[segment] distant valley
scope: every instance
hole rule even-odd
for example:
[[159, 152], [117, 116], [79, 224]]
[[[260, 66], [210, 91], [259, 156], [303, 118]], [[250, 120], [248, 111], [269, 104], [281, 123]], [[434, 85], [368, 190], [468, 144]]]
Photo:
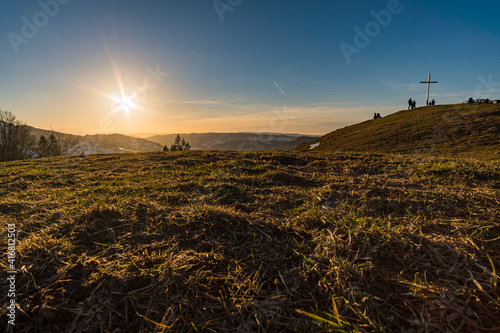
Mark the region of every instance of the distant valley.
[[[270, 150], [290, 150], [303, 143], [317, 140], [321, 136], [312, 136], [296, 134], [259, 133], [258, 133], [196, 133], [192, 134], [181, 134], [191, 145], [193, 150], [216, 150], [227, 151]], [[168, 135], [157, 135], [146, 138], [147, 140], [169, 146], [174, 140], [176, 134], [170, 134]]]
[[[290, 150], [306, 142], [316, 141], [320, 136], [293, 134], [265, 133], [195, 133], [193, 134], [180, 134], [184, 139], [190, 143], [192, 150], [210, 150], [233, 151], [266, 150]], [[104, 154], [150, 152], [161, 151], [165, 145], [169, 147], [173, 142], [177, 134], [157, 135], [145, 138], [137, 138], [121, 134], [101, 134], [80, 136], [69, 134], [63, 135], [75, 138], [79, 141], [79, 145], [73, 149], [72, 154]], [[32, 127], [31, 130], [33, 135], [38, 139], [42, 134], [47, 135], [48, 131]]]

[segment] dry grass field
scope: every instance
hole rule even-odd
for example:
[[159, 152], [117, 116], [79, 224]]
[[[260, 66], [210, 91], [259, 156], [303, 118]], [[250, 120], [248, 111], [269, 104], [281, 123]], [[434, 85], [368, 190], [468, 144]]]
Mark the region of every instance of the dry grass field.
[[[416, 332], [500, 332], [500, 291], [498, 287], [500, 264], [500, 162], [403, 155], [346, 153], [252, 152], [181, 152], [56, 158], [0, 163], [0, 220], [3, 243], [8, 224], [16, 224], [18, 241], [16, 250], [17, 282], [17, 332]], [[0, 326], [7, 327], [5, 283], [2, 284]], [[6, 281], [7, 251], [0, 252], [0, 280]]]
[[[320, 144], [313, 150], [325, 152], [347, 151], [381, 153], [425, 154], [433, 156], [441, 156], [478, 159], [485, 160], [500, 160], [500, 104], [457, 104], [455, 105], [441, 105], [400, 111], [376, 120], [370, 120], [334, 131], [315, 141]], [[296, 150], [309, 151], [310, 143], [299, 146]]]

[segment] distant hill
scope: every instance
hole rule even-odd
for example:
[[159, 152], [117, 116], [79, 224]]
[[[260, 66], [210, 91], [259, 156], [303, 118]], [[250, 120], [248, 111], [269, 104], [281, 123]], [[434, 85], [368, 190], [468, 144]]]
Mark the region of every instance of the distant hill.
[[81, 150], [86, 154], [93, 153], [91, 154], [100, 153], [124, 153], [149, 152], [162, 151], [163, 146], [157, 143], [149, 141], [144, 139], [136, 138], [120, 134], [110, 134], [106, 135], [101, 134], [97, 135], [86, 135], [81, 138], [80, 142]]
[[[295, 134], [259, 133], [196, 133], [192, 134], [181, 134], [190, 144], [193, 150], [216, 150], [229, 151], [268, 150], [290, 150], [303, 143], [316, 140], [321, 136], [315, 136]], [[176, 134], [170, 134], [166, 135], [159, 135], [148, 137], [145, 139], [164, 145], [170, 146], [173, 142]]]
[[[252, 150], [290, 150], [305, 142], [317, 140], [320, 136], [293, 134], [261, 133], [197, 133], [193, 134], [181, 134], [190, 144], [193, 150], [247, 151]], [[142, 139], [120, 134], [101, 134], [80, 136], [71, 134], [59, 133], [76, 138], [80, 141], [79, 147], [74, 149], [74, 154], [81, 154], [82, 152], [87, 155], [92, 154], [129, 153], [162, 151], [164, 145], [170, 146], [174, 141], [177, 134], [157, 135]], [[42, 134], [46, 135], [50, 131], [31, 127], [31, 132], [38, 139]]]
[[[162, 145], [147, 140], [120, 134], [104, 134], [88, 135], [82, 136], [56, 132], [64, 136], [67, 136], [78, 139], [80, 145], [73, 149], [73, 154], [79, 154], [83, 153], [87, 155], [92, 154], [128, 153], [149, 152], [161, 151], [163, 147]], [[30, 127], [32, 135], [38, 139], [41, 135], [46, 135], [50, 132], [47, 130]]]
[[[46, 135], [50, 134], [50, 130], [41, 129], [30, 126], [28, 126], [32, 132], [30, 133], [38, 139], [41, 135], [43, 135], [48, 136]], [[68, 134], [55, 131], [55, 133], [58, 133], [64, 135], [62, 136], [66, 136], [74, 138], [78, 138], [79, 139], [83, 137], [79, 135]]]
[[386, 153], [415, 153], [435, 155], [485, 159], [500, 159], [500, 104], [457, 104], [417, 108], [412, 110], [398, 112], [377, 120], [370, 120], [334, 131], [315, 141], [300, 145], [294, 150], [301, 151], [348, 151]]

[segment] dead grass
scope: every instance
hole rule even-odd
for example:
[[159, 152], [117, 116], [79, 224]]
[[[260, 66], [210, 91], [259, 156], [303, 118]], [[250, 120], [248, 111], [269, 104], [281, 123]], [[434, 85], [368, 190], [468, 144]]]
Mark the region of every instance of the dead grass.
[[[500, 297], [497, 284], [500, 262], [499, 163], [399, 155], [337, 154], [311, 154], [276, 152], [185, 152], [60, 158], [0, 164], [0, 218], [4, 235], [7, 223], [16, 223], [19, 241], [17, 249], [18, 332], [301, 332], [320, 331], [353, 332], [488, 332], [500, 330]], [[6, 327], [5, 296], [2, 292], [0, 326]], [[6, 254], [4, 250], [0, 255], [1, 277], [4, 281]]]
[[[500, 160], [500, 104], [457, 104], [455, 105], [441, 105], [429, 107], [424, 107], [396, 112], [377, 120], [370, 120], [334, 131], [322, 137], [316, 141], [319, 145], [314, 151], [330, 152], [345, 151], [415, 154], [424, 155], [467, 158], [486, 160]], [[305, 143], [294, 149], [300, 151], [308, 151], [312, 143]]]

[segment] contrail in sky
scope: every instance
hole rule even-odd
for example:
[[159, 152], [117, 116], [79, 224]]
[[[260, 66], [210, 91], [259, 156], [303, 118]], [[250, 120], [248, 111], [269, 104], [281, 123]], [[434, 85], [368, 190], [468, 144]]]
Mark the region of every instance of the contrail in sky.
[[276, 82], [277, 81], [273, 81], [274, 83], [284, 96], [286, 96], [286, 95]]

